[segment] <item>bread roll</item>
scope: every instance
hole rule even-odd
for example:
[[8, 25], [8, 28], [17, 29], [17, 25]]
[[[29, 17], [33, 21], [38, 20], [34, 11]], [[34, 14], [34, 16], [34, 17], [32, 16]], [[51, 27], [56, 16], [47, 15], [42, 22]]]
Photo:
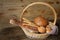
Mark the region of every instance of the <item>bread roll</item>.
[[50, 28], [48, 24], [46, 28], [46, 33], [48, 33], [52, 31], [51, 26]]
[[41, 33], [45, 33], [46, 31], [45, 27], [41, 26], [42, 27], [38, 27], [38, 31]]
[[38, 18], [37, 16], [34, 20], [35, 24], [37, 24], [39, 26], [45, 26], [49, 23], [48, 22], [44, 17], [40, 16]]

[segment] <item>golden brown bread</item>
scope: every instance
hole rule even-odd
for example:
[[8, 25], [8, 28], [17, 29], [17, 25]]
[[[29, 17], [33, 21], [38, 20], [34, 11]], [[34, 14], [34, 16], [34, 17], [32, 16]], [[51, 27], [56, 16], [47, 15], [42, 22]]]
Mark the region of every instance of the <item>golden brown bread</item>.
[[24, 25], [29, 25], [35, 27], [36, 27], [38, 26], [29, 20], [25, 18], [21, 18], [23, 19], [23, 22], [27, 23]]
[[48, 22], [44, 17], [40, 16], [38, 18], [37, 16], [34, 20], [35, 24], [37, 24], [39, 26], [45, 26], [49, 23]]
[[47, 25], [46, 29], [46, 33], [48, 33], [52, 31], [51, 27], [48, 25]]
[[38, 27], [38, 31], [41, 33], [45, 33], [46, 32], [46, 28], [42, 26], [40, 27]]
[[[43, 23], [43, 24], [39, 24], [39, 27], [32, 22], [25, 18], [22, 18], [23, 22], [21, 23], [21, 21], [15, 19], [12, 19], [13, 21], [10, 22], [19, 25], [20, 27], [23, 27], [27, 29], [31, 30], [36, 32], [40, 32], [40, 33], [46, 33], [46, 32], [50, 32], [51, 31], [51, 28], [47, 26], [47, 27], [43, 27], [46, 26], [48, 23], [47, 20], [43, 20], [44, 18], [41, 17], [41, 18], [40, 17], [37, 17], [37, 21], [34, 22], [38, 22], [39, 21], [39, 23], [41, 22], [41, 23]], [[39, 21], [41, 19], [42, 21]], [[46, 21], [46, 24], [45, 24]], [[39, 18], [40, 18], [40, 19]], [[36, 19], [35, 19], [36, 20]]]

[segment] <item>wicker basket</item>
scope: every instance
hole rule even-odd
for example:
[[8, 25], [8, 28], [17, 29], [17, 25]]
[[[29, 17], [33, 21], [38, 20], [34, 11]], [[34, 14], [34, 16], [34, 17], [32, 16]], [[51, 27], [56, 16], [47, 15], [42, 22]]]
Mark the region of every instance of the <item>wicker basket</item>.
[[[51, 24], [55, 25], [56, 23], [57, 16], [56, 13], [55, 9], [50, 5], [46, 3], [42, 2], [36, 2], [32, 3], [25, 7], [24, 10], [23, 10], [21, 15], [20, 18], [22, 18], [24, 13], [26, 10], [28, 8], [32, 6], [37, 4], [41, 4], [47, 6], [52, 9], [52, 10], [54, 14], [54, 22]], [[50, 34], [45, 33], [43, 34], [38, 34], [31, 32], [26, 29], [22, 27], [22, 29], [27, 36], [27, 37], [32, 38], [38, 38], [42, 39], [47, 38]], [[52, 25], [52, 27], [53, 27], [53, 26]]]

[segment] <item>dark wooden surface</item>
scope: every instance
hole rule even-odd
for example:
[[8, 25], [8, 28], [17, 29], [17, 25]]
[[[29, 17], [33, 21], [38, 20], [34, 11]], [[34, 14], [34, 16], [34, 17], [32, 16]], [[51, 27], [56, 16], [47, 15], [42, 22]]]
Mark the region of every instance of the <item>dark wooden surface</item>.
[[[27, 38], [25, 34], [24, 33], [21, 28], [16, 26], [17, 27], [11, 27], [2, 29], [0, 32], [0, 40], [41, 40], [43, 39], [31, 39]], [[60, 33], [59, 31], [59, 34], [57, 35], [52, 36], [52, 35], [45, 39], [44, 40], [60, 40]], [[60, 21], [58, 20], [56, 25], [59, 27], [59, 30], [60, 31], [60, 29], [59, 25], [60, 27], [59, 23], [60, 25]]]

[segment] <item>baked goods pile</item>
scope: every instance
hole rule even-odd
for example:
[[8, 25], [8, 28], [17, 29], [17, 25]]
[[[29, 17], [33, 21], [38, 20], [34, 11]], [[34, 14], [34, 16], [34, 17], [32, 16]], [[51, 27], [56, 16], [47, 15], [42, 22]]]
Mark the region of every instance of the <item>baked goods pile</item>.
[[40, 16], [36, 17], [33, 21], [34, 22], [32, 22], [25, 18], [23, 18], [19, 21], [15, 19], [11, 19], [10, 22], [12, 24], [16, 24], [21, 27], [23, 27], [29, 30], [29, 31], [41, 33], [47, 33], [52, 31], [51, 27], [49, 27], [49, 23], [44, 17]]

